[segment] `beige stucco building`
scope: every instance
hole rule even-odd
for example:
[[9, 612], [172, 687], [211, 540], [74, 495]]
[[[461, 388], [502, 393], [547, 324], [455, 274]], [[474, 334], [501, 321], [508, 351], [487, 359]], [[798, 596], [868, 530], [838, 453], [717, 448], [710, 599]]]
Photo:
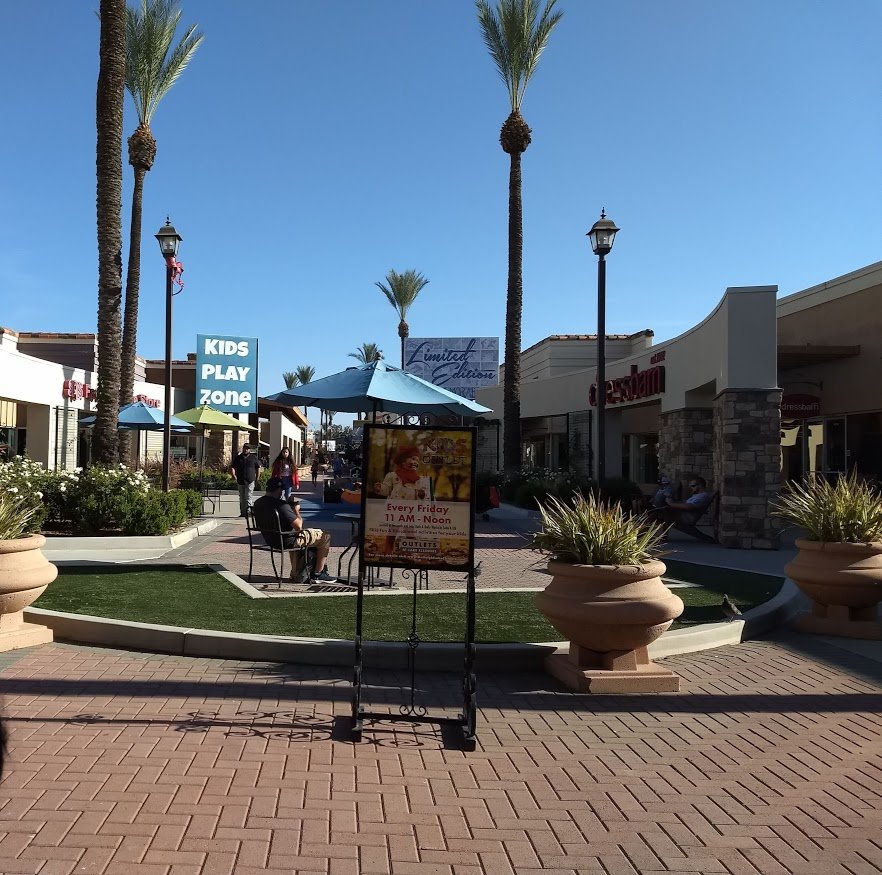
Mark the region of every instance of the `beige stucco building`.
[[[93, 411], [97, 380], [97, 339], [95, 334], [20, 332], [0, 326], [0, 462], [15, 454], [26, 454], [49, 469], [70, 469], [88, 464], [91, 430], [81, 427], [78, 421]], [[295, 458], [300, 458], [307, 419], [299, 408], [280, 405], [258, 398], [258, 412], [246, 418], [259, 429], [259, 441], [264, 454], [274, 457], [284, 445], [290, 448]], [[164, 403], [164, 360], [136, 359], [134, 398], [160, 409]], [[172, 365], [172, 413], [195, 406], [195, 353]], [[205, 463], [217, 467], [230, 459], [235, 438], [232, 432], [214, 430], [208, 440]], [[172, 434], [171, 451], [175, 457], [196, 458], [201, 450], [201, 437]], [[139, 459], [157, 459], [162, 457], [163, 441], [162, 432], [140, 432]], [[255, 442], [244, 430], [240, 439]]]
[[[882, 390], [878, 385], [882, 357], [882, 263], [878, 263], [779, 300], [775, 285], [727, 289], [712, 312], [699, 324], [676, 338], [654, 345], [651, 330], [607, 338], [606, 435], [607, 471], [649, 487], [662, 471], [678, 483], [696, 475], [705, 477], [720, 496], [720, 542], [735, 547], [775, 547], [778, 533], [767, 508], [784, 478], [797, 478], [808, 472], [833, 473], [855, 469], [867, 477], [882, 478]], [[596, 423], [596, 336], [556, 334], [522, 353], [521, 413], [525, 463], [540, 467], [592, 470]], [[476, 400], [495, 410], [494, 417], [502, 421], [502, 385], [477, 391]], [[484, 439], [483, 467], [499, 466], [491, 453], [497, 441]]]

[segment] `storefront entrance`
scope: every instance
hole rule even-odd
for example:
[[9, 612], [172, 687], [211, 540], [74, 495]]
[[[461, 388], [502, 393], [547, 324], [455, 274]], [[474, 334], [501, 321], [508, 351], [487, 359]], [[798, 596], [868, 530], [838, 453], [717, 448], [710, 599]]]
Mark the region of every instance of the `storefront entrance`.
[[832, 480], [843, 472], [855, 470], [862, 477], [877, 480], [882, 479], [882, 413], [876, 412], [813, 420], [782, 420], [781, 438], [782, 444], [782, 476], [784, 480], [800, 480], [807, 474], [820, 474]]

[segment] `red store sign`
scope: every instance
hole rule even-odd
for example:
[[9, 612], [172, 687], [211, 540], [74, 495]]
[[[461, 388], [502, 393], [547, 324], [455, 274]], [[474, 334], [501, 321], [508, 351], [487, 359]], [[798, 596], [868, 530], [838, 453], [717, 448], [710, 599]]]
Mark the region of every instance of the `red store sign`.
[[[73, 400], [94, 400], [97, 396], [97, 391], [88, 385], [78, 381], [72, 380], [66, 380], [63, 384], [62, 397]], [[133, 402], [141, 401], [148, 406], [154, 408], [160, 408], [160, 401], [156, 399], [152, 399], [143, 394], [133, 396]]]
[[821, 412], [821, 406], [820, 397], [806, 394], [786, 394], [782, 396], [781, 409], [781, 417], [784, 419], [804, 419], [819, 416]]
[[[665, 391], [665, 365], [658, 365], [641, 371], [637, 370], [637, 365], [631, 365], [631, 373], [627, 376], [606, 381], [606, 405], [610, 405], [659, 395]], [[597, 405], [597, 384], [592, 384], [589, 391], [589, 403], [592, 407]]]

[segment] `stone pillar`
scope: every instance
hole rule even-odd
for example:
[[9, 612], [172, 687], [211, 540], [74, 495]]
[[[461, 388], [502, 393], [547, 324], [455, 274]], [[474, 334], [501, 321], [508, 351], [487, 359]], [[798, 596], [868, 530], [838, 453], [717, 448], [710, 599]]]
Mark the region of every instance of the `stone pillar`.
[[206, 450], [205, 466], [210, 468], [227, 470], [232, 458], [235, 454], [233, 450], [233, 432], [226, 430], [214, 429], [206, 440]]
[[700, 476], [707, 480], [710, 489], [716, 488], [714, 481], [714, 411], [710, 408], [686, 408], [662, 413], [659, 418], [659, 472], [669, 477], [673, 485], [681, 484], [683, 492], [680, 499], [688, 497], [684, 486], [691, 476]]
[[767, 390], [727, 390], [718, 395], [714, 402], [715, 460], [714, 483], [720, 494], [719, 540], [724, 546], [748, 549], [778, 549], [780, 522], [770, 515], [769, 504], [779, 491], [781, 479], [780, 406], [782, 394], [780, 389]]

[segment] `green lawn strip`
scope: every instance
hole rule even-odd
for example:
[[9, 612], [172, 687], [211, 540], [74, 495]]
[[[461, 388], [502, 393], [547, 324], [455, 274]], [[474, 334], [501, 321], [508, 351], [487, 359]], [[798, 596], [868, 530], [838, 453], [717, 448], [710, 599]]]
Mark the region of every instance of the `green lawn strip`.
[[773, 598], [780, 590], [784, 582], [784, 577], [752, 572], [692, 564], [664, 557], [667, 568], [665, 580], [697, 584], [699, 588], [678, 588], [674, 590], [686, 606], [683, 615], [674, 623], [674, 628], [712, 622], [719, 622], [724, 619], [720, 607], [724, 593], [744, 612]]
[[[36, 603], [34, 607], [146, 623], [245, 633], [331, 638], [353, 638], [355, 598], [344, 596], [315, 596], [307, 598], [251, 599], [219, 575], [205, 567], [102, 568], [60, 567], [59, 577]], [[669, 576], [682, 581], [700, 583], [710, 588], [676, 588], [687, 607], [676, 627], [723, 620], [719, 606], [725, 591], [743, 610], [770, 598], [780, 588], [782, 578], [692, 566], [671, 562]], [[531, 642], [560, 640], [560, 635], [534, 607], [535, 592], [482, 592], [478, 594], [476, 610], [476, 639], [483, 642]], [[423, 641], [459, 641], [463, 639], [466, 601], [462, 593], [433, 593], [418, 597], [418, 630]], [[364, 633], [373, 640], [404, 640], [410, 631], [411, 601], [406, 596], [380, 595], [365, 598]]]

